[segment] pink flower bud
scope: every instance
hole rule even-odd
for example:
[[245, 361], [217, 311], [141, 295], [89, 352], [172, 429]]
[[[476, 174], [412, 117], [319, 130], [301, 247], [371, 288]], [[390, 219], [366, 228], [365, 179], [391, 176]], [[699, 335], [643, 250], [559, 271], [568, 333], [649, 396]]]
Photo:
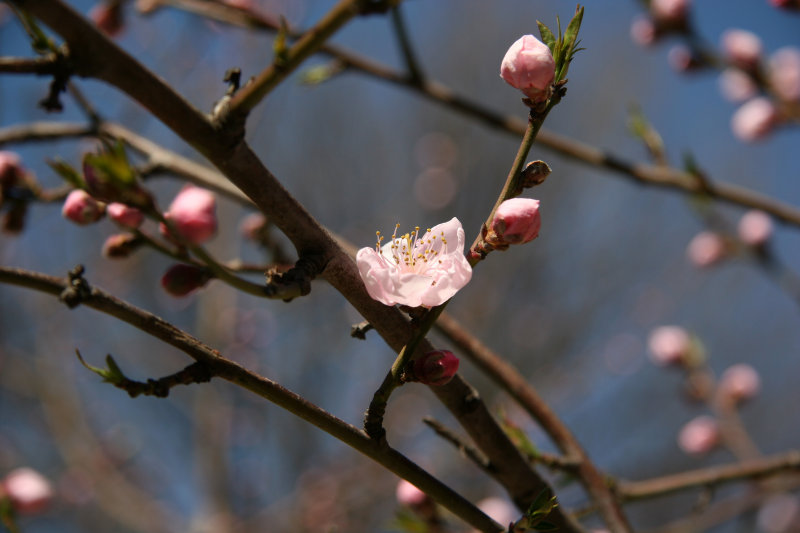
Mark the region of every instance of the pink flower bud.
[[760, 389], [760, 379], [759, 375], [755, 369], [749, 365], [745, 364], [737, 364], [730, 367], [724, 371], [720, 378], [717, 391], [721, 398], [735, 403], [739, 403], [754, 398], [758, 393]]
[[435, 350], [427, 353], [421, 357], [413, 361], [412, 366], [413, 374], [417, 381], [421, 382], [428, 385], [443, 385], [449, 382], [456, 373], [459, 365], [459, 360], [452, 352], [445, 350]]
[[723, 52], [730, 62], [746, 70], [751, 70], [756, 68], [760, 60], [762, 52], [762, 44], [758, 36], [751, 32], [745, 30], [735, 29], [731, 29], [724, 32], [721, 39], [721, 44]]
[[[167, 220], [171, 221], [175, 228], [183, 239], [193, 244], [201, 244], [214, 236], [217, 229], [216, 206], [215, 197], [210, 191], [193, 186], [187, 186], [180, 191], [171, 204], [165, 216]], [[168, 231], [163, 224], [160, 231], [167, 236]]]
[[661, 366], [681, 364], [685, 362], [692, 349], [692, 343], [690, 335], [683, 328], [676, 326], [662, 326], [653, 330], [649, 337], [648, 344], [652, 361]]
[[129, 257], [135, 250], [139, 248], [142, 242], [137, 236], [130, 233], [123, 233], [109, 236], [104, 243], [102, 250], [103, 256], [112, 259], [121, 259]]
[[21, 514], [32, 514], [40, 512], [49, 504], [53, 497], [53, 490], [50, 481], [33, 469], [25, 467], [12, 470], [0, 483], [0, 493], [4, 492], [11, 502], [14, 509]]
[[0, 186], [9, 186], [15, 184], [19, 179], [23, 173], [20, 157], [16, 153], [8, 151], [0, 151]]
[[790, 533], [797, 524], [800, 517], [800, 504], [796, 495], [785, 493], [779, 493], [768, 497], [758, 512], [756, 520], [758, 531], [765, 533]]
[[678, 446], [686, 453], [692, 455], [701, 455], [709, 452], [719, 443], [720, 435], [718, 425], [715, 419], [709, 416], [705, 415], [696, 417], [685, 425], [681, 430], [678, 436]]
[[759, 97], [751, 100], [740, 107], [733, 115], [731, 121], [731, 128], [735, 136], [741, 140], [747, 142], [753, 142], [762, 139], [768, 135], [778, 123], [779, 119], [779, 114], [777, 109], [769, 99], [763, 97]]
[[689, 7], [689, 0], [652, 0], [650, 4], [650, 9], [653, 16], [658, 22], [671, 25], [680, 25], [685, 23], [688, 15]]
[[162, 278], [161, 283], [162, 287], [170, 294], [178, 297], [187, 295], [206, 284], [210, 280], [210, 276], [206, 270], [192, 265], [182, 264], [176, 264], [169, 268]]
[[792, 47], [784, 47], [773, 53], [770, 59], [769, 66], [769, 80], [772, 88], [775, 92], [782, 100], [790, 102], [800, 102], [800, 49]]
[[687, 248], [687, 256], [692, 263], [699, 267], [708, 267], [718, 262], [723, 259], [726, 253], [726, 246], [721, 236], [716, 233], [709, 231], [704, 231], [697, 234], [690, 242]]
[[631, 38], [634, 43], [643, 46], [651, 46], [656, 40], [658, 36], [656, 26], [648, 16], [640, 15], [635, 17], [631, 25], [630, 32]]
[[104, 204], [98, 202], [86, 192], [80, 189], [75, 189], [68, 195], [62, 208], [62, 215], [67, 219], [79, 225], [86, 225], [98, 221], [104, 215]]
[[417, 507], [426, 504], [430, 499], [428, 495], [406, 480], [400, 480], [396, 488], [396, 498], [398, 503], [403, 506], [410, 507]]
[[751, 76], [740, 70], [735, 68], [727, 68], [720, 73], [719, 82], [720, 91], [724, 98], [732, 102], [741, 103], [755, 96], [758, 92], [758, 88]]
[[89, 17], [101, 31], [110, 37], [115, 37], [121, 32], [124, 26], [122, 7], [122, 1], [111, 0], [110, 2], [102, 1], [94, 6], [89, 13]]
[[555, 62], [549, 47], [532, 35], [524, 35], [510, 46], [502, 61], [500, 75], [508, 84], [521, 91], [534, 102], [540, 102], [549, 98], [555, 75]]
[[668, 54], [668, 63], [676, 72], [683, 73], [689, 72], [703, 66], [702, 61], [693, 53], [692, 49], [684, 45], [680, 44], [672, 47]]
[[246, 239], [257, 241], [260, 239], [260, 233], [264, 228], [267, 223], [266, 217], [261, 213], [251, 213], [243, 219], [240, 225], [240, 230]]
[[800, 9], [800, 1], [796, 0], [769, 0], [770, 4], [775, 7], [785, 9]]
[[498, 208], [492, 220], [490, 232], [486, 240], [492, 244], [523, 244], [531, 241], [538, 236], [541, 225], [541, 218], [539, 210], [540, 200], [522, 198], [514, 198], [502, 202]]
[[107, 211], [108, 217], [120, 225], [126, 227], [134, 229], [139, 228], [143, 222], [144, 218], [143, 214], [139, 209], [131, 207], [121, 203], [114, 202], [107, 205]]
[[764, 245], [771, 238], [773, 231], [773, 225], [770, 216], [759, 210], [749, 210], [740, 220], [738, 226], [738, 234], [743, 243], [755, 247]]

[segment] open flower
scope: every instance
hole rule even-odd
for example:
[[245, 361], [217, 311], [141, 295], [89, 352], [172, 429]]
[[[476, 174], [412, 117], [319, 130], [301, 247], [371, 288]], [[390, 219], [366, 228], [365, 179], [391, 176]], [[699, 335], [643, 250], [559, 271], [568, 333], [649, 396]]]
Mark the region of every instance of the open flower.
[[403, 304], [412, 307], [435, 307], [446, 301], [471, 280], [472, 270], [464, 255], [465, 233], [459, 220], [455, 217], [449, 221], [435, 226], [421, 235], [418, 227], [411, 233], [398, 237], [396, 228], [389, 243], [381, 245], [383, 238], [377, 231], [378, 241], [375, 248], [367, 247], [359, 250], [356, 257], [359, 272], [371, 297], [387, 305]]

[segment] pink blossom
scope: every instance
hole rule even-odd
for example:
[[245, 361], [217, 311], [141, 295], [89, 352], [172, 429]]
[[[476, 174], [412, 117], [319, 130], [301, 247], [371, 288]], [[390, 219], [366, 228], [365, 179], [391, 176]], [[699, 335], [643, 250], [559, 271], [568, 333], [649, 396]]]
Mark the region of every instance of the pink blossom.
[[477, 503], [478, 508], [498, 523], [504, 526], [504, 527], [517, 520], [521, 515], [512, 503], [505, 499], [497, 497], [490, 497], [482, 500]]
[[383, 238], [378, 231], [378, 242], [375, 248], [361, 248], [356, 257], [359, 272], [369, 294], [372, 298], [388, 305], [400, 304], [412, 307], [432, 307], [444, 303], [471, 280], [472, 270], [463, 254], [465, 235], [461, 223], [456, 217], [449, 221], [436, 226], [420, 236], [418, 227], [409, 234], [397, 237], [397, 227], [389, 242], [381, 246]]
[[676, 326], [662, 326], [653, 330], [649, 336], [648, 343], [652, 361], [657, 364], [662, 366], [680, 364], [685, 362], [692, 348], [692, 343], [690, 335], [683, 328]]
[[670, 24], [680, 24], [684, 23], [688, 14], [689, 4], [689, 0], [652, 0], [650, 4], [650, 10], [656, 20]]
[[104, 214], [104, 204], [97, 201], [85, 191], [80, 189], [74, 189], [67, 197], [62, 208], [62, 215], [67, 219], [79, 225], [86, 225], [98, 221]]
[[720, 261], [725, 255], [726, 251], [726, 246], [721, 236], [716, 233], [709, 231], [704, 231], [697, 234], [690, 242], [687, 248], [687, 256], [692, 263], [699, 267], [708, 267]]
[[248, 215], [242, 220], [239, 227], [241, 232], [246, 239], [256, 241], [260, 239], [260, 234], [264, 229], [267, 223], [267, 219], [262, 213], [256, 212]]
[[655, 25], [649, 17], [640, 14], [639, 16], [635, 17], [631, 25], [630, 32], [631, 38], [633, 42], [641, 46], [651, 46], [656, 40], [658, 35]]
[[703, 415], [695, 418], [686, 424], [681, 430], [678, 436], [678, 443], [680, 448], [686, 453], [692, 455], [701, 455], [710, 451], [719, 443], [720, 437], [718, 425], [715, 419], [707, 415]]
[[50, 481], [38, 472], [28, 467], [23, 467], [11, 471], [0, 483], [0, 493], [4, 492], [17, 512], [23, 514], [33, 514], [41, 511], [49, 504], [53, 497], [53, 491]]
[[121, 203], [114, 202], [107, 205], [107, 213], [109, 218], [122, 226], [134, 229], [140, 227], [144, 219], [144, 215], [139, 209], [131, 207]]
[[776, 7], [786, 9], [800, 9], [800, 1], [796, 0], [769, 0], [770, 4]]
[[731, 29], [724, 32], [721, 39], [721, 44], [723, 52], [730, 62], [744, 69], [751, 70], [755, 68], [759, 63], [762, 52], [762, 44], [758, 36], [751, 32], [739, 29]]
[[800, 101], [800, 49], [793, 47], [784, 47], [774, 52], [770, 58], [769, 67], [769, 77], [771, 86], [775, 92], [781, 99], [791, 102], [796, 102]]
[[185, 264], [175, 264], [166, 271], [161, 280], [162, 287], [170, 294], [174, 296], [185, 296], [197, 289], [203, 286], [211, 279], [207, 271], [196, 266]]
[[500, 204], [492, 220], [490, 233], [487, 237], [487, 242], [494, 244], [523, 244], [531, 241], [538, 236], [541, 225], [541, 218], [539, 210], [540, 200], [521, 198], [514, 198], [505, 201]]
[[773, 224], [769, 215], [762, 211], [758, 210], [749, 210], [740, 220], [738, 226], [738, 233], [741, 240], [746, 244], [752, 246], [763, 246], [771, 238], [773, 231]]
[[[170, 221], [183, 239], [193, 244], [200, 244], [209, 240], [215, 235], [217, 228], [216, 203], [214, 195], [208, 190], [190, 185], [182, 189], [175, 198], [164, 216]], [[169, 232], [163, 224], [160, 229], [165, 235]]]
[[19, 178], [23, 172], [19, 155], [13, 152], [7, 151], [0, 151], [0, 185], [13, 185]]
[[669, 51], [667, 60], [670, 66], [677, 72], [683, 73], [688, 72], [699, 66], [699, 62], [689, 47], [681, 44], [672, 47]]
[[778, 123], [779, 119], [779, 114], [777, 109], [773, 103], [768, 98], [760, 97], [751, 100], [740, 107], [733, 115], [731, 121], [731, 128], [735, 136], [741, 140], [747, 142], [753, 142], [762, 139], [768, 135]]
[[399, 480], [396, 490], [396, 496], [397, 502], [401, 505], [409, 507], [415, 507], [423, 505], [430, 500], [428, 495], [406, 480]]
[[759, 510], [757, 515], [756, 522], [758, 526], [758, 531], [766, 533], [788, 533], [793, 530], [791, 526], [796, 526], [800, 507], [797, 496], [787, 493], [779, 493], [771, 496], [767, 499]]
[[736, 404], [753, 398], [759, 393], [761, 382], [758, 372], [751, 366], [746, 364], [737, 364], [730, 367], [724, 371], [720, 378], [717, 391], [722, 399], [731, 401]]
[[546, 100], [550, 95], [550, 91], [555, 75], [555, 62], [549, 47], [532, 35], [524, 35], [510, 46], [502, 61], [500, 75], [508, 84], [521, 91], [529, 98], [535, 102]]
[[121, 33], [124, 26], [122, 7], [122, 2], [113, 0], [108, 2], [102, 1], [94, 6], [90, 11], [88, 16], [103, 33], [110, 37], [114, 37]]
[[429, 352], [413, 361], [412, 368], [414, 377], [420, 382], [425, 384], [438, 386], [448, 383], [457, 372], [459, 364], [459, 360], [452, 352], [445, 350], [437, 350]]
[[730, 101], [738, 103], [743, 102], [755, 96], [758, 92], [758, 88], [751, 76], [739, 69], [735, 68], [727, 68], [720, 73], [719, 82], [719, 87], [723, 97]]

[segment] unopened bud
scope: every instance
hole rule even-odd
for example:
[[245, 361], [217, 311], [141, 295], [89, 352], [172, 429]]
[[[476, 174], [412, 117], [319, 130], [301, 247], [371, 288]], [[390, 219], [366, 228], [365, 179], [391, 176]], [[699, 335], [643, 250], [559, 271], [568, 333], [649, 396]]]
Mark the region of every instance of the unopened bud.
[[502, 61], [500, 76], [510, 85], [519, 90], [534, 102], [541, 102], [550, 97], [551, 88], [555, 75], [555, 62], [549, 47], [532, 35], [524, 35], [510, 46]]
[[101, 31], [110, 37], [114, 37], [118, 35], [124, 27], [124, 21], [121, 1], [111, 0], [108, 2], [102, 1], [94, 6], [89, 13], [89, 17]]
[[747, 142], [754, 142], [763, 139], [772, 131], [779, 121], [780, 118], [778, 110], [775, 106], [772, 101], [764, 97], [759, 97], [751, 100], [740, 107], [734, 114], [731, 119], [731, 128], [735, 136], [741, 140]]
[[102, 250], [103, 256], [112, 259], [122, 259], [128, 257], [143, 244], [142, 240], [136, 235], [129, 233], [122, 233], [109, 236], [104, 243]]
[[686, 424], [681, 430], [678, 436], [678, 443], [680, 448], [686, 453], [692, 455], [702, 455], [710, 451], [719, 444], [720, 438], [719, 428], [716, 420], [710, 416], [704, 415], [695, 418]]
[[672, 27], [680, 27], [685, 26], [689, 11], [689, 0], [652, 0], [650, 4], [650, 10], [654, 18], [659, 24]]
[[758, 247], [763, 246], [770, 240], [773, 232], [773, 226], [771, 218], [765, 212], [758, 210], [749, 210], [740, 220], [738, 226], [738, 234], [742, 242], [750, 246]]
[[718, 262], [724, 258], [726, 253], [726, 246], [722, 237], [716, 233], [709, 231], [704, 231], [697, 234], [690, 242], [687, 248], [687, 256], [692, 263], [699, 267], [708, 267]]
[[161, 283], [162, 287], [170, 294], [174, 296], [184, 296], [189, 294], [195, 290], [204, 286], [211, 278], [206, 270], [192, 265], [182, 264], [176, 264], [169, 268], [162, 278]]
[[514, 198], [502, 202], [496, 211], [491, 224], [491, 228], [486, 238], [487, 242], [493, 245], [523, 244], [531, 241], [538, 236], [541, 225], [541, 219], [538, 200], [525, 198]]
[[677, 365], [685, 363], [692, 349], [692, 341], [690, 336], [686, 330], [677, 326], [662, 326], [653, 330], [649, 336], [648, 345], [652, 361], [658, 365], [662, 366], [671, 365]]
[[416, 380], [427, 385], [443, 385], [449, 382], [456, 373], [459, 365], [459, 360], [452, 352], [445, 350], [435, 350], [427, 353], [421, 357], [413, 361], [412, 366], [413, 375]]
[[10, 186], [15, 184], [19, 179], [23, 173], [21, 162], [19, 155], [13, 152], [7, 151], [0, 151], [0, 186]]
[[[165, 218], [170, 221], [181, 237], [192, 244], [200, 244], [212, 238], [215, 234], [217, 229], [216, 204], [214, 195], [208, 190], [193, 186], [187, 186], [180, 191], [173, 201], [165, 214]], [[161, 230], [163, 234], [168, 235], [168, 229], [162, 223]]]
[[107, 214], [110, 219], [122, 226], [134, 229], [139, 228], [143, 222], [144, 218], [143, 214], [139, 209], [116, 202], [112, 202], [107, 207]]
[[11, 471], [4, 479], [0, 480], [0, 494], [4, 493], [11, 503], [13, 509], [20, 514], [32, 514], [40, 512], [49, 504], [53, 497], [53, 490], [50, 481], [38, 472], [28, 467], [23, 467]]
[[753, 398], [759, 393], [761, 382], [758, 372], [752, 366], [745, 364], [737, 364], [730, 367], [724, 371], [720, 378], [717, 391], [722, 400], [736, 404]]
[[537, 160], [528, 163], [521, 173], [520, 181], [523, 188], [528, 188], [540, 185], [544, 182], [551, 172], [551, 169], [548, 164], [541, 160]]
[[769, 79], [770, 85], [776, 94], [783, 100], [787, 102], [800, 102], [800, 49], [793, 47], [783, 47], [772, 54], [769, 63]]
[[74, 189], [67, 197], [62, 208], [62, 215], [67, 219], [79, 225], [86, 225], [98, 221], [104, 214], [105, 209], [103, 204], [97, 201], [86, 192], [80, 189]]
[[722, 49], [728, 60], [733, 64], [745, 70], [754, 70], [758, 65], [763, 50], [761, 40], [753, 33], [745, 30], [737, 29], [732, 29], [724, 31], [721, 40]]
[[641, 15], [634, 18], [630, 28], [630, 36], [634, 43], [641, 46], [649, 46], [655, 43], [655, 42], [659, 36], [656, 26], [648, 16]]
[[267, 218], [261, 213], [251, 213], [244, 218], [240, 224], [240, 231], [247, 240], [260, 241], [263, 233], [267, 224]]

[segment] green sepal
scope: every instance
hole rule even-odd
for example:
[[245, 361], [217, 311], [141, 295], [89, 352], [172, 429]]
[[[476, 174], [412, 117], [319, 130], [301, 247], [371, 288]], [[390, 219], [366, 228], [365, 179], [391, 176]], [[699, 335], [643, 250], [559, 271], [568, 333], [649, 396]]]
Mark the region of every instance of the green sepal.
[[538, 29], [543, 43], [546, 44], [553, 54], [555, 47], [556, 39], [554, 35], [550, 29], [542, 22], [537, 20]]
[[575, 14], [569, 23], [562, 38], [559, 26], [559, 35], [558, 58], [554, 51], [554, 58], [556, 61], [556, 74], [555, 81], [558, 82], [566, 78], [569, 66], [575, 54], [583, 48], [577, 48], [579, 42], [577, 38], [581, 25], [584, 12], [584, 7], [579, 5], [576, 9]]
[[280, 24], [277, 34], [273, 43], [274, 63], [278, 66], [282, 66], [286, 64], [288, 60], [288, 46], [287, 41], [289, 32], [287, 23], [285, 18], [281, 15]]
[[68, 183], [76, 188], [85, 189], [86, 187], [86, 183], [82, 175], [69, 164], [60, 158], [53, 160], [48, 160], [47, 163], [52, 169]]
[[327, 81], [334, 77], [343, 71], [344, 67], [340, 61], [333, 61], [325, 64], [312, 67], [301, 74], [300, 83], [307, 85], [317, 85]]
[[136, 174], [129, 162], [123, 145], [119, 140], [109, 146], [108, 150], [97, 154], [87, 153], [84, 157], [83, 161], [84, 165], [90, 165], [106, 181], [116, 187], [123, 188], [127, 188], [136, 184]]
[[76, 354], [82, 365], [102, 378], [104, 382], [110, 383], [114, 385], [118, 385], [126, 382], [127, 380], [123, 373], [110, 354], [106, 358], [106, 364], [108, 368], [105, 369], [87, 364], [77, 348], [76, 350]]

